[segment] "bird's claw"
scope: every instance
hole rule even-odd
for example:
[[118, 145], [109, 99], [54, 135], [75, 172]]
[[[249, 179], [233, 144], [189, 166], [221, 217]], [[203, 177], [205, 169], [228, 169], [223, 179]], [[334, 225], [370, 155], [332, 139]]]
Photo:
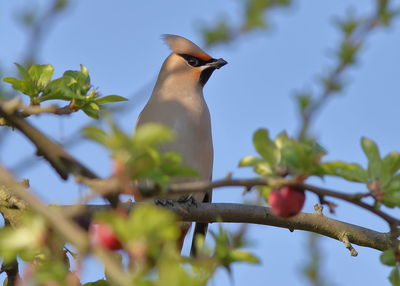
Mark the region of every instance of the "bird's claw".
[[197, 202], [194, 197], [189, 195], [190, 196], [185, 196], [181, 197], [178, 199], [178, 203], [183, 204], [181, 205], [192, 206], [197, 206]]
[[179, 198], [174, 200], [175, 199], [160, 198], [155, 200], [155, 204], [160, 206], [167, 207], [172, 207], [178, 205], [178, 207], [182, 208], [194, 206], [197, 206], [197, 201], [191, 196], [183, 196]]
[[163, 198], [159, 198], [161, 199], [156, 199], [155, 202], [156, 205], [167, 207], [165, 206], [175, 206], [173, 205], [177, 202], [175, 200]]

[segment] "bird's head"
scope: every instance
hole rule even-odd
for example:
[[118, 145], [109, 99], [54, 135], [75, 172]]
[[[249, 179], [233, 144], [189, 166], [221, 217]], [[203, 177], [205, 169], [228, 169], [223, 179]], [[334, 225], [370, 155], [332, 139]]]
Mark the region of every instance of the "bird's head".
[[170, 56], [164, 62], [160, 75], [166, 79], [172, 77], [186, 81], [186, 83], [192, 83], [197, 84], [202, 87], [206, 84], [212, 73], [228, 63], [222, 58], [217, 59], [213, 58], [205, 52], [198, 46], [186, 38], [175, 35], [167, 34], [162, 37], [171, 50], [172, 52]]

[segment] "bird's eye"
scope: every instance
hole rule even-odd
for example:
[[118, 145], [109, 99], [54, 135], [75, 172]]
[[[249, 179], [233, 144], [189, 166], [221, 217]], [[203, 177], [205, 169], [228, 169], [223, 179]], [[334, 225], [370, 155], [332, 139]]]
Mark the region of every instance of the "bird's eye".
[[199, 63], [198, 59], [194, 57], [191, 57], [187, 60], [189, 64], [190, 65], [194, 67], [198, 66], [199, 64]]

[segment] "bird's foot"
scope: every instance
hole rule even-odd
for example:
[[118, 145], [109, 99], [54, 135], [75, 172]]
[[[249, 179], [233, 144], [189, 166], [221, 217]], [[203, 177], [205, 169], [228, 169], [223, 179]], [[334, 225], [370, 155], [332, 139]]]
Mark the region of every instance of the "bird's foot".
[[174, 206], [177, 201], [172, 199], [162, 198], [160, 198], [155, 200], [155, 204], [161, 206], [166, 207], [170, 206]]
[[189, 207], [192, 206], [197, 206], [197, 202], [193, 196], [189, 195], [190, 196], [184, 196], [179, 198], [178, 201], [179, 204]]
[[155, 200], [155, 204], [164, 207], [169, 207], [181, 209], [182, 211], [187, 212], [189, 211], [190, 207], [195, 206], [197, 206], [197, 203], [195, 199], [191, 196], [183, 196], [179, 198], [174, 200], [175, 199], [160, 198]]

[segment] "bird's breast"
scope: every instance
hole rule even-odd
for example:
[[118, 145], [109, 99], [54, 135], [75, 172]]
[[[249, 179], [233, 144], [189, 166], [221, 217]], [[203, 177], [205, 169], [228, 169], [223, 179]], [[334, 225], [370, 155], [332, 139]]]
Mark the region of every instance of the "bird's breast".
[[162, 151], [173, 151], [182, 154], [183, 160], [183, 164], [192, 168], [199, 172], [199, 178], [203, 180], [207, 180], [211, 178], [213, 159], [213, 151], [211, 129], [211, 122], [208, 108], [203, 98], [186, 98], [186, 100], [150, 100], [143, 110], [138, 121], [138, 126], [150, 122], [155, 122], [163, 124], [172, 129], [176, 133], [176, 138], [173, 142], [167, 143], [161, 146]]

